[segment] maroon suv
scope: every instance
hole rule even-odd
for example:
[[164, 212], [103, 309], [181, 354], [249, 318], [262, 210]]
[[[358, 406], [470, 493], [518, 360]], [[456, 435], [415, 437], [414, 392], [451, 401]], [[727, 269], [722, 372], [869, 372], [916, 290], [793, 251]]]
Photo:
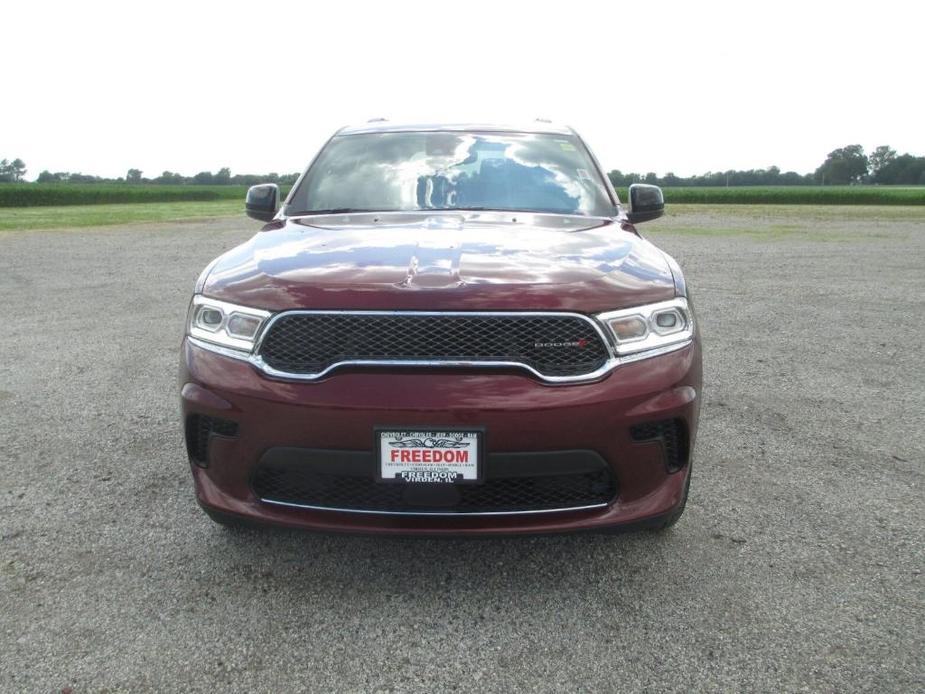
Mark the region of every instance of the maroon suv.
[[472, 125], [397, 125], [379, 121], [340, 130], [328, 141], [280, 206], [276, 185], [255, 186], [247, 193], [247, 214], [267, 223], [254, 237], [211, 262], [196, 283], [182, 348], [181, 381], [185, 435], [198, 501], [212, 518], [223, 523], [253, 520], [317, 530], [430, 534], [487, 534], [609, 529], [625, 525], [670, 526], [680, 517], [686, 501], [700, 401], [701, 354], [697, 327], [682, 273], [674, 259], [638, 235], [634, 225], [663, 214], [662, 192], [654, 186], [632, 185], [625, 209], [591, 152], [573, 130], [539, 122], [523, 127]]

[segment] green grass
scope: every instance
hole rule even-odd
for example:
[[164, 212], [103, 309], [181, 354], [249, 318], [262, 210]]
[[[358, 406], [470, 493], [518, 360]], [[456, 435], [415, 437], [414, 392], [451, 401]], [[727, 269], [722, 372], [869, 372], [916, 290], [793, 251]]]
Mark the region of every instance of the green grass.
[[[238, 185], [182, 185], [126, 184], [14, 183], [0, 183], [0, 207], [19, 207], [167, 202], [233, 200], [244, 200], [248, 186]], [[290, 186], [281, 186], [281, 194], [285, 196]]]
[[[904, 239], [917, 228], [925, 228], [925, 206], [795, 205], [674, 204], [669, 206], [664, 217], [639, 226], [643, 235], [655, 239], [665, 236], [720, 237], [736, 237], [760, 243], [799, 241], [850, 243], [872, 238], [889, 238], [895, 241]], [[904, 232], [886, 231], [885, 225], [899, 223]]]
[[[740, 187], [663, 187], [666, 204], [763, 204], [786, 205], [925, 205], [925, 186], [910, 187], [902, 186], [744, 186]], [[621, 200], [628, 200], [627, 190], [618, 190]]]
[[[643, 232], [677, 231], [705, 235], [756, 235], [765, 238], [805, 234], [814, 222], [825, 223], [859, 219], [873, 227], [880, 221], [909, 221], [925, 224], [925, 206], [834, 205], [716, 204], [669, 203], [662, 219], [642, 225]], [[222, 217], [244, 217], [243, 197], [228, 200], [22, 207], [0, 207], [0, 231], [95, 227], [152, 222], [167, 222]], [[687, 219], [693, 215], [702, 220], [703, 224], [696, 228], [685, 228]]]
[[164, 202], [227, 200], [233, 199], [243, 201], [247, 187], [234, 185], [220, 186], [125, 184], [12, 183], [0, 185], [0, 207], [17, 207]]
[[244, 216], [243, 198], [237, 199], [200, 202], [169, 202], [130, 204], [111, 204], [0, 208], [0, 231], [90, 227], [151, 222], [162, 222], [236, 216]]
[[751, 225], [758, 223], [776, 223], [801, 225], [814, 222], [857, 220], [873, 223], [881, 221], [925, 221], [925, 206], [841, 205], [800, 205], [744, 204], [734, 205], [720, 204], [674, 203], [666, 206], [666, 213], [664, 217], [652, 223], [645, 223], [642, 228], [658, 225], [672, 224], [672, 218], [696, 215], [705, 218], [720, 218], [725, 221], [732, 217], [742, 219], [744, 223]]
[[[667, 204], [779, 204], [804, 205], [925, 205], [925, 186], [757, 186], [753, 187], [669, 187], [663, 188]], [[243, 200], [247, 187], [235, 185], [219, 186], [136, 184], [52, 184], [16, 183], [12, 184], [0, 184], [0, 208], [75, 205], [232, 200]], [[623, 189], [619, 191], [622, 200], [627, 200], [627, 191]], [[287, 187], [281, 191], [285, 195]]]

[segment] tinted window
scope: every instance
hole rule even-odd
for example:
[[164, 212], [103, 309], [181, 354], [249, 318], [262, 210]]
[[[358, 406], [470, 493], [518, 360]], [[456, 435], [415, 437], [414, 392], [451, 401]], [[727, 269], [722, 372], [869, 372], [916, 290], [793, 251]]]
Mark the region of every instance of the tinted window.
[[441, 132], [407, 132], [350, 135], [333, 138], [322, 151], [293, 197], [288, 209], [290, 214], [339, 210], [399, 211], [435, 209], [467, 209], [478, 208], [605, 216], [613, 214], [613, 207], [599, 175], [583, 145], [573, 136], [537, 134]]

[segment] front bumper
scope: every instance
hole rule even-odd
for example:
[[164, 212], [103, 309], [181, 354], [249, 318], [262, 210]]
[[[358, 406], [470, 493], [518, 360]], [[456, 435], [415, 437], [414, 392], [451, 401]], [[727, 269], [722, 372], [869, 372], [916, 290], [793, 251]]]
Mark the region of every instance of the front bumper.
[[[692, 449], [697, 427], [701, 381], [701, 358], [699, 341], [671, 353], [619, 367], [598, 383], [563, 386], [546, 386], [521, 373], [407, 369], [342, 371], [314, 384], [271, 380], [247, 364], [184, 342], [180, 374], [184, 421], [191, 415], [202, 415], [236, 423], [235, 437], [213, 436], [208, 441], [206, 468], [191, 463], [198, 503], [214, 514], [323, 531], [438, 535], [445, 534], [512, 534], [604, 529], [650, 521], [670, 513], [682, 502], [690, 468], [689, 462], [676, 472], [668, 471], [661, 441], [635, 441], [629, 432], [634, 425], [667, 420], [682, 420]], [[485, 428], [489, 455], [576, 450], [594, 451], [609, 464], [620, 492], [606, 507], [577, 511], [480, 515], [401, 515], [378, 513], [356, 513], [288, 507], [262, 502], [251, 486], [255, 468], [266, 452], [279, 448], [372, 452], [374, 427], [395, 425], [401, 427], [481, 427]]]

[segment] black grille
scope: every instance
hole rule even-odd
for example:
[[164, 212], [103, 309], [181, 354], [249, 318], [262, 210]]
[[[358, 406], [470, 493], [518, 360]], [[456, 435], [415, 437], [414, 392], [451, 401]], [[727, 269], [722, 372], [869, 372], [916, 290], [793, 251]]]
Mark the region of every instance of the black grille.
[[686, 464], [688, 457], [688, 444], [687, 429], [682, 419], [671, 419], [633, 425], [630, 430], [632, 439], [641, 442], [655, 440], [660, 440], [663, 446], [666, 465], [670, 473], [681, 469]]
[[285, 372], [301, 374], [317, 373], [338, 362], [357, 360], [507, 361], [528, 365], [545, 376], [578, 376], [592, 372], [604, 365], [608, 357], [607, 349], [600, 335], [588, 321], [578, 316], [510, 315], [474, 315], [354, 314], [284, 314], [270, 327], [260, 349], [260, 355], [269, 366]]
[[200, 414], [192, 414], [187, 417], [185, 427], [186, 443], [189, 456], [198, 466], [205, 467], [208, 463], [208, 444], [212, 434], [229, 437], [235, 437], [238, 433], [238, 424], [232, 421]]
[[[563, 469], [561, 454], [557, 459], [558, 464], [550, 468], [540, 462], [531, 473], [526, 472], [523, 459], [507, 465], [504, 456], [489, 456], [486, 480], [480, 484], [468, 485], [383, 483], [375, 481], [371, 457], [360, 453], [347, 455], [359, 456], [364, 462], [360, 465], [343, 465], [341, 471], [321, 460], [264, 457], [251, 480], [254, 492], [261, 499], [298, 505], [334, 509], [420, 513], [433, 512], [474, 513], [554, 510], [610, 503], [615, 498], [617, 490], [615, 481], [608, 467], [597, 455], [589, 452], [571, 452], [563, 455], [585, 455], [573, 466], [577, 469], [571, 473]], [[594, 464], [588, 465], [588, 456]]]

